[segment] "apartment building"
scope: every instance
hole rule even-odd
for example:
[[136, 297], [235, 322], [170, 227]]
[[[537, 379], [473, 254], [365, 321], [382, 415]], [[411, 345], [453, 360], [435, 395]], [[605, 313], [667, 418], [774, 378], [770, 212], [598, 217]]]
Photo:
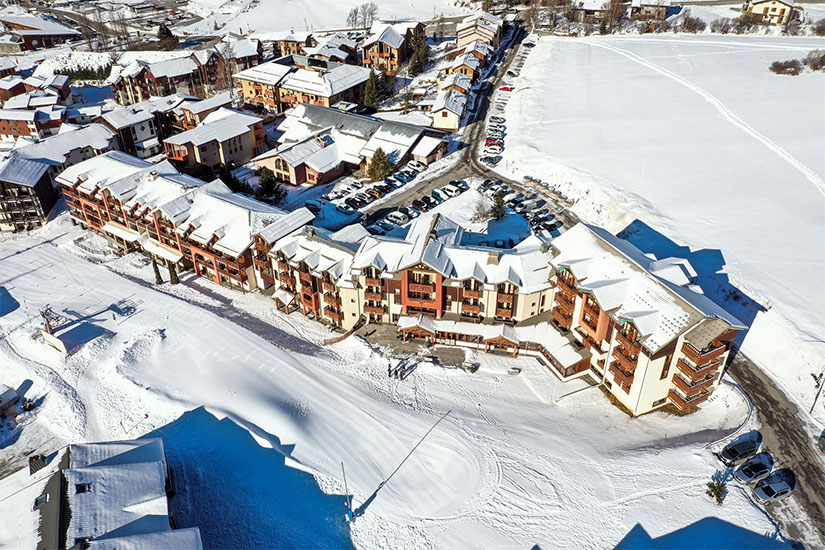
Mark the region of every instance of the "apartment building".
[[42, 107], [33, 110], [19, 109], [0, 109], [0, 140], [7, 141], [14, 141], [19, 138], [42, 139], [57, 134], [63, 124], [65, 116], [65, 109], [61, 107]]
[[283, 79], [294, 69], [290, 66], [279, 62], [267, 62], [235, 74], [233, 78], [238, 95], [246, 105], [261, 108], [267, 112], [278, 113], [282, 112], [283, 108], [280, 102], [278, 89]]
[[298, 69], [288, 74], [282, 81], [278, 90], [280, 103], [286, 108], [292, 108], [299, 104], [310, 104], [329, 107], [340, 101], [345, 101], [359, 104], [363, 103], [364, 92], [370, 71], [364, 68], [353, 65], [339, 64], [327, 70], [320, 70]]
[[274, 57], [281, 57], [294, 54], [302, 55], [306, 55], [306, 48], [310, 48], [316, 46], [318, 42], [311, 32], [297, 32], [291, 30], [287, 32], [255, 32], [251, 36], [270, 46]]
[[174, 110], [175, 118], [175, 126], [182, 131], [193, 129], [203, 123], [207, 116], [221, 108], [228, 108], [232, 106], [234, 97], [232, 91], [226, 91], [212, 96], [209, 98], [197, 101], [189, 100], [183, 102]]
[[690, 410], [707, 399], [719, 381], [719, 373], [742, 324], [691, 285], [695, 274], [687, 261], [673, 258], [655, 260], [643, 254], [631, 244], [599, 228], [578, 224], [547, 245], [533, 236], [515, 244], [485, 242], [485, 234], [470, 233], [444, 216], [434, 215], [414, 219], [404, 237], [359, 236], [357, 231], [321, 232], [305, 229], [269, 246], [275, 290], [273, 297], [279, 310], [296, 311], [345, 330], [351, 328], [362, 316], [370, 322], [396, 324], [402, 339], [418, 339], [433, 343], [466, 346], [485, 351], [538, 356], [562, 381], [587, 376], [600, 383], [635, 416], [669, 404], [681, 410]]
[[0, 79], [0, 98], [3, 102], [3, 107], [7, 109], [33, 109], [39, 107], [45, 107], [57, 105], [68, 105], [73, 102], [67, 76], [59, 75], [43, 78], [32, 76], [25, 78], [18, 75], [10, 75]]
[[198, 127], [169, 137], [164, 140], [164, 147], [167, 157], [183, 170], [191, 170], [201, 167], [216, 170], [223, 168], [231, 169], [245, 164], [265, 149], [262, 118], [225, 108], [220, 108], [207, 116]]
[[394, 73], [398, 71], [402, 62], [406, 59], [408, 54], [407, 49], [408, 45], [405, 37], [401, 34], [391, 25], [383, 25], [361, 44], [361, 60], [363, 65], [380, 72]]
[[501, 39], [503, 27], [503, 20], [496, 16], [483, 12], [468, 16], [456, 26], [456, 45], [460, 48], [473, 43], [476, 41], [481, 41], [487, 44], [494, 50], [498, 47]]
[[[190, 270], [220, 285], [244, 292], [256, 289], [259, 276], [253, 265], [253, 237], [273, 224], [277, 225], [269, 231], [278, 239], [314, 219], [305, 208], [290, 214], [246, 196], [232, 193], [219, 179], [208, 183], [179, 172], [167, 160], [155, 165], [116, 150], [73, 166], [59, 175], [57, 179], [63, 192], [72, 220], [84, 227], [102, 232], [113, 248], [126, 252], [138, 251], [154, 258], [163, 266], [176, 271]], [[274, 233], [279, 227], [284, 233]]]
[[147, 158], [160, 154], [163, 150], [161, 141], [173, 134], [173, 123], [176, 117], [175, 111], [183, 105], [190, 103], [196, 104], [201, 102], [192, 102], [189, 97], [181, 94], [176, 94], [118, 108], [105, 113], [100, 118], [101, 122], [117, 133], [119, 143], [122, 151], [139, 158]]
[[346, 34], [340, 32], [318, 38], [317, 46], [304, 48], [305, 55], [310, 58], [330, 62], [334, 62], [350, 64], [357, 64], [360, 60], [357, 47], [357, 42], [348, 37]]
[[35, 229], [45, 224], [48, 216], [57, 199], [55, 191], [48, 173], [48, 164], [19, 157], [11, 157], [0, 163], [0, 231], [20, 232]]
[[230, 34], [223, 38], [217, 47], [228, 66], [230, 73], [236, 73], [258, 65], [263, 61], [264, 56], [262, 43], [257, 38], [248, 38], [233, 34]]
[[479, 76], [482, 67], [482, 63], [479, 58], [471, 54], [465, 54], [455, 58], [451, 62], [447, 62], [439, 68], [439, 74], [442, 79], [448, 75], [459, 74], [468, 77], [473, 81]]
[[182, 550], [202, 550], [202, 541], [198, 527], [178, 528], [168, 501], [175, 493], [174, 478], [160, 437], [134, 440], [73, 444], [50, 454], [31, 454], [28, 467], [11, 474], [0, 481], [0, 517], [8, 518], [22, 545], [21, 550], [72, 550], [115, 548], [137, 550], [177, 549]]
[[458, 57], [466, 55], [471, 55], [477, 57], [484, 67], [494, 52], [494, 50], [490, 45], [490, 44], [481, 40], [476, 40], [472, 42], [445, 52], [444, 58], [448, 61], [452, 61]]
[[0, 20], [7, 34], [8, 40], [0, 41], [0, 51], [7, 53], [13, 53], [44, 48], [50, 48], [74, 40], [80, 39], [82, 35], [80, 32], [58, 23], [55, 19], [49, 18], [48, 19], [32, 15], [24, 15], [2, 14]]

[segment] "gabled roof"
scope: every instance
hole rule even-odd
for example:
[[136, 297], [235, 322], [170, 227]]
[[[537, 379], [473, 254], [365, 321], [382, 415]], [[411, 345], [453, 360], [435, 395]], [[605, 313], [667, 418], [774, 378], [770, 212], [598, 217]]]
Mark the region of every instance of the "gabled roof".
[[233, 95], [232, 91], [226, 91], [214, 95], [208, 98], [197, 101], [188, 102], [182, 106], [182, 108], [191, 112], [197, 114], [223, 107], [231, 106], [233, 99]]
[[369, 69], [353, 65], [339, 65], [330, 70], [320, 71], [300, 69], [286, 76], [281, 84], [281, 88], [326, 97], [331, 97], [366, 82], [370, 74]]
[[434, 113], [445, 109], [461, 116], [463, 115], [467, 100], [467, 96], [454, 89], [440, 91], [436, 97], [435, 101], [432, 108], [432, 112]]
[[293, 68], [287, 65], [270, 61], [247, 69], [233, 75], [234, 78], [246, 80], [274, 86], [279, 84], [285, 76], [291, 72]]
[[262, 120], [261, 118], [224, 108], [220, 108], [207, 116], [198, 127], [169, 137], [164, 142], [179, 145], [184, 145], [189, 143], [198, 146], [214, 141], [222, 142], [245, 134], [251, 131], [251, 126]]
[[11, 154], [25, 158], [43, 161], [50, 165], [60, 165], [65, 163], [70, 152], [88, 147], [97, 150], [103, 150], [112, 146], [115, 135], [113, 131], [104, 125], [95, 123], [80, 127], [63, 123], [61, 130], [58, 134], [36, 142], [30, 142], [22, 140], [18, 140]]
[[375, 43], [380, 42], [397, 49], [403, 45], [405, 38], [391, 25], [387, 24], [374, 30], [372, 35], [367, 38], [362, 45], [362, 48], [366, 48]]
[[51, 19], [47, 19], [31, 15], [18, 15], [0, 14], [0, 23], [17, 25], [29, 27], [34, 30], [19, 30], [13, 29], [9, 30], [12, 34], [25, 35], [66, 35], [81, 36], [80, 32], [65, 26]]
[[444, 78], [440, 85], [440, 89], [443, 90], [451, 86], [456, 86], [467, 91], [471, 90], [472, 80], [469, 76], [458, 73], [451, 73]]

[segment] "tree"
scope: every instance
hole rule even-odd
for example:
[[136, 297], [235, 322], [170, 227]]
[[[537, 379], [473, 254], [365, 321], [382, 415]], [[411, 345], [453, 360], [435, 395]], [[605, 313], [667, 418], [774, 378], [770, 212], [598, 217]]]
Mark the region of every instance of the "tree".
[[367, 171], [367, 175], [371, 181], [376, 181], [381, 180], [390, 175], [393, 171], [393, 165], [387, 157], [382, 148], [378, 147], [375, 151], [369, 164]]
[[177, 37], [173, 34], [169, 28], [162, 24], [159, 27], [157, 36], [160, 42], [161, 47], [166, 50], [172, 50], [178, 46], [179, 41]]
[[161, 24], [158, 29], [157, 38], [162, 41], [174, 37], [174, 35], [169, 28], [165, 24]]
[[506, 213], [506, 206], [504, 200], [504, 191], [498, 191], [495, 196], [493, 205], [491, 210], [491, 214], [493, 218], [497, 220], [503, 217]]
[[156, 284], [160, 285], [164, 282], [161, 276], [161, 274], [156, 260], [153, 256], [152, 261], [152, 265], [154, 272], [156, 280]]
[[392, 73], [386, 72], [381, 75], [381, 101], [391, 98], [395, 95], [395, 77]]
[[350, 28], [354, 28], [358, 26], [359, 15], [359, 11], [358, 7], [353, 7], [349, 12], [347, 16], [346, 25]]
[[482, 11], [487, 12], [489, 13], [492, 9], [494, 4], [494, 0], [483, 0], [482, 5]]
[[482, 198], [477, 201], [475, 209], [472, 216], [471, 221], [475, 223], [481, 223], [489, 220], [492, 215], [492, 211], [488, 201], [486, 198]]
[[279, 204], [286, 198], [287, 192], [272, 170], [264, 166], [260, 172], [258, 186], [256, 193], [256, 198], [275, 205]]
[[365, 86], [364, 98], [363, 102], [365, 106], [376, 109], [382, 100], [381, 93], [381, 82], [377, 73], [373, 70], [371, 70], [370, 74]]
[[718, 505], [722, 505], [728, 492], [726, 487], [726, 483], [725, 479], [727, 475], [725, 471], [718, 471], [713, 474], [712, 479], [707, 485], [706, 494], [714, 499]]
[[168, 264], [170, 276], [170, 281], [172, 285], [175, 285], [180, 283], [180, 281], [177, 274], [176, 268], [176, 264], [170, 262]]
[[705, 30], [706, 24], [703, 20], [698, 17], [694, 17], [690, 16], [689, 10], [685, 10], [685, 14], [682, 23], [682, 29], [684, 32], [695, 33], [701, 32]]
[[820, 36], [825, 36], [825, 18], [818, 20], [818, 21], [812, 25], [812, 29], [815, 35]]
[[233, 46], [230, 42], [225, 42], [223, 45], [218, 47], [218, 52], [220, 57], [216, 73], [216, 80], [215, 87], [217, 91], [226, 90], [232, 88], [233, 84], [232, 76], [234, 72], [235, 54]]
[[412, 54], [408, 66], [409, 74], [414, 77], [426, 70], [429, 58], [429, 48], [424, 37], [414, 36], [411, 42], [411, 46]]

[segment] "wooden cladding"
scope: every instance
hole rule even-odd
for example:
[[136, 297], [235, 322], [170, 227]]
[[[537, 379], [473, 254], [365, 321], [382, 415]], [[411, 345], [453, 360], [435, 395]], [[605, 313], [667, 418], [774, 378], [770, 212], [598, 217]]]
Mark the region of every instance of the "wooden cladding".
[[679, 409], [683, 411], [691, 409], [707, 399], [710, 395], [710, 392], [705, 392], [693, 397], [689, 397], [679, 394], [678, 390], [672, 389], [668, 392], [668, 397], [673, 404]]
[[622, 365], [617, 361], [610, 363], [609, 372], [613, 374], [615, 381], [619, 384], [623, 386], [628, 386], [632, 384], [634, 377], [634, 371], [627, 371], [623, 370]]
[[703, 351], [699, 350], [687, 342], [683, 344], [682, 350], [686, 357], [688, 359], [698, 366], [711, 363], [718, 358], [725, 352], [726, 348], [724, 344], [718, 344], [710, 348]]

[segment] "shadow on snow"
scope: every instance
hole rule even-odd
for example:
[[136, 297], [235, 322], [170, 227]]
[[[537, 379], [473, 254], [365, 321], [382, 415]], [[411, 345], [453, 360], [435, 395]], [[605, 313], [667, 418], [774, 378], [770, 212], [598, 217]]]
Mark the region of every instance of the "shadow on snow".
[[650, 536], [640, 524], [636, 525], [614, 549], [618, 550], [694, 550], [698, 546], [706, 550], [751, 550], [757, 548], [761, 550], [777, 550], [798, 547], [798, 543], [783, 541], [778, 534], [766, 535], [757, 533], [716, 518], [708, 517], [670, 533], [654, 538]]
[[[199, 526], [205, 548], [353, 548], [346, 520], [346, 496], [324, 494], [311, 474], [285, 465], [285, 453], [292, 452], [293, 446], [281, 444], [276, 435], [266, 434], [264, 439], [280, 450], [262, 447], [246, 428], [227, 417], [219, 420], [203, 407], [187, 412], [171, 423], [150, 433], [144, 437], [162, 437], [174, 478], [176, 493], [170, 503], [171, 511], [182, 527]], [[262, 430], [256, 428], [256, 435], [261, 436]]]

